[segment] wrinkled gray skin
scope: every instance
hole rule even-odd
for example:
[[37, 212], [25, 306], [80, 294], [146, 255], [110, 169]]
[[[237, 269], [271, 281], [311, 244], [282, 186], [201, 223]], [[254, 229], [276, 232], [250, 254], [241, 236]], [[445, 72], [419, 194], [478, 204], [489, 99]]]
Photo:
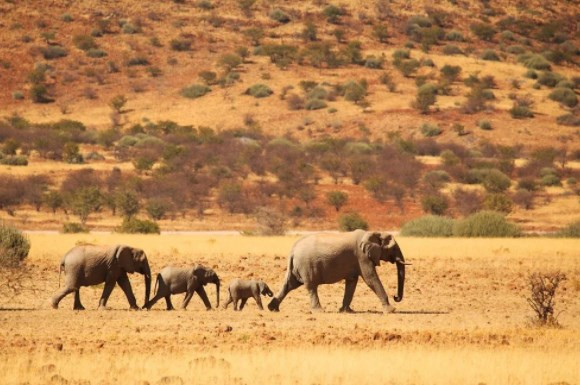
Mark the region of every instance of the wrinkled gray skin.
[[105, 283], [104, 289], [99, 302], [99, 309], [105, 309], [109, 297], [117, 282], [125, 294], [131, 309], [139, 309], [127, 274], [139, 273], [145, 276], [145, 304], [149, 301], [151, 278], [150, 269], [146, 255], [143, 250], [124, 245], [104, 246], [87, 245], [75, 247], [65, 254], [60, 265], [60, 271], [65, 271], [65, 285], [52, 297], [52, 307], [56, 309], [60, 301], [67, 295], [74, 292], [75, 296], [73, 310], [85, 310], [80, 299], [80, 287]]
[[234, 302], [234, 310], [238, 311], [238, 301], [242, 300], [239, 308], [240, 312], [244, 307], [248, 299], [253, 297], [255, 300], [260, 310], [263, 310], [261, 299], [261, 295], [266, 295], [272, 298], [273, 293], [265, 282], [261, 280], [247, 280], [235, 279], [230, 282], [228, 289], [229, 293], [229, 297], [223, 308], [226, 309], [230, 303]]
[[182, 304], [182, 309], [186, 309], [195, 292], [199, 294], [207, 310], [211, 310], [211, 305], [204, 288], [208, 283], [212, 283], [216, 285], [216, 299], [217, 303], [216, 308], [219, 307], [219, 297], [220, 281], [218, 276], [213, 270], [200, 265], [195, 265], [194, 267], [186, 268], [182, 268], [170, 266], [164, 267], [157, 276], [155, 287], [155, 296], [144, 308], [150, 309], [160, 298], [165, 298], [167, 306], [167, 310], [174, 310], [171, 300], [171, 294], [187, 293]]
[[396, 309], [390, 305], [387, 295], [376, 271], [381, 260], [396, 264], [398, 275], [398, 294], [393, 298], [397, 302], [401, 301], [403, 297], [405, 274], [405, 264], [403, 254], [391, 235], [385, 233], [356, 230], [352, 232], [337, 234], [314, 234], [302, 238], [294, 244], [289, 257], [286, 279], [280, 291], [267, 306], [272, 311], [279, 311], [279, 305], [290, 291], [304, 285], [309, 292], [312, 310], [322, 310], [317, 291], [318, 286], [322, 284], [330, 284], [345, 280], [345, 290], [342, 307], [339, 312], [353, 312], [350, 306], [360, 276], [379, 298], [385, 313], [391, 313]]

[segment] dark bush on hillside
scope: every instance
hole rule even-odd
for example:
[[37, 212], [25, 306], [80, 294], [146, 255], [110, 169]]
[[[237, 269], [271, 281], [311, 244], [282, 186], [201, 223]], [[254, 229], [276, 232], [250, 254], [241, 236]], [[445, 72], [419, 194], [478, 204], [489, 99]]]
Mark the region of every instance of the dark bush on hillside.
[[576, 127], [580, 126], [580, 116], [576, 113], [566, 113], [568, 114], [564, 114], [557, 117], [557, 123], [561, 125]]
[[88, 51], [89, 49], [93, 49], [98, 47], [96, 42], [94, 38], [92, 36], [86, 35], [77, 35], [73, 37], [73, 44], [78, 48], [84, 51]]
[[211, 91], [211, 90], [212, 89], [207, 86], [198, 84], [194, 84], [181, 90], [181, 95], [187, 98], [194, 99], [201, 97], [205, 95]]
[[28, 164], [28, 158], [22, 155], [10, 155], [12, 156], [0, 157], [0, 164], [4, 165], [17, 166], [27, 166]]
[[500, 61], [500, 58], [494, 50], [489, 49], [482, 52], [481, 57], [482, 60], [491, 61]]
[[448, 55], [460, 55], [465, 53], [460, 49], [460, 48], [455, 45], [449, 44], [448, 44], [444, 46], [442, 50], [443, 54]]
[[465, 41], [465, 37], [464, 36], [460, 31], [452, 30], [453, 31], [449, 31], [445, 36], [445, 39], [451, 41], [456, 41], [461, 42]]
[[315, 110], [322, 109], [327, 107], [327, 105], [323, 100], [319, 99], [310, 99], [305, 103], [304, 108], [307, 110]]
[[483, 185], [489, 193], [490, 192], [497, 193], [502, 192], [508, 189], [511, 185], [511, 181], [509, 177], [500, 171], [496, 169], [492, 169], [487, 171], [484, 177], [483, 181]]
[[521, 232], [517, 225], [508, 222], [502, 214], [491, 211], [481, 211], [455, 223], [453, 227], [453, 235], [461, 237], [517, 237], [521, 235]]
[[402, 60], [397, 60], [393, 63], [398, 70], [400, 71], [403, 76], [407, 77], [411, 77], [418, 69], [420, 65], [419, 61], [415, 59], [406, 59]]
[[30, 97], [33, 102], [38, 103], [50, 103], [54, 101], [48, 94], [48, 90], [46, 86], [42, 84], [35, 84], [31, 87], [30, 92]]
[[146, 57], [142, 56], [135, 56], [137, 57], [130, 58], [127, 62], [127, 66], [145, 66], [150, 64], [149, 60]]
[[544, 56], [540, 54], [530, 53], [526, 53], [518, 56], [518, 61], [526, 67], [531, 69], [540, 70], [550, 70], [551, 66], [548, 60]]
[[152, 221], [148, 220], [142, 220], [135, 218], [125, 218], [122, 223], [121, 226], [116, 229], [116, 232], [123, 233], [132, 233], [155, 234], [160, 234], [160, 229], [158, 224]]
[[257, 234], [267, 236], [280, 235], [284, 235], [286, 231], [286, 218], [283, 213], [280, 212], [271, 208], [261, 208], [256, 211], [255, 216], [256, 221], [258, 225]]
[[482, 40], [487, 41], [491, 41], [496, 33], [497, 32], [493, 26], [489, 24], [483, 23], [474, 23], [470, 25], [470, 29], [476, 36]]
[[423, 177], [423, 181], [430, 187], [435, 189], [439, 189], [451, 180], [449, 175], [446, 171], [442, 170], [433, 170], [426, 173]]
[[405, 236], [424, 237], [450, 237], [453, 233], [453, 226], [454, 220], [450, 218], [433, 215], [428, 215], [410, 221], [404, 224], [401, 230], [401, 235]]
[[560, 82], [566, 79], [561, 75], [553, 72], [547, 71], [543, 71], [538, 78], [537, 82], [538, 84], [552, 88], [554, 87]]
[[179, 38], [175, 38], [170, 41], [170, 46], [172, 50], [180, 52], [185, 51], [190, 51], [193, 43], [192, 39], [187, 37], [177, 37]]
[[578, 100], [576, 95], [574, 91], [569, 88], [556, 88], [547, 96], [552, 100], [557, 101], [562, 104], [570, 108], [574, 107], [578, 104]]
[[421, 201], [422, 207], [424, 212], [436, 215], [444, 215], [447, 210], [449, 206], [448, 199], [443, 195], [438, 193], [429, 194], [424, 196]]
[[87, 56], [93, 58], [100, 58], [105, 57], [107, 56], [107, 52], [99, 48], [92, 48], [88, 50], [87, 49], [86, 54]]
[[[436, 101], [437, 86], [431, 83], [427, 83], [420, 86], [417, 90], [415, 101], [413, 102], [413, 106], [424, 114], [428, 113], [430, 106], [434, 105]], [[423, 134], [427, 136], [435, 136], [439, 134], [442, 130], [422, 130]]]
[[341, 215], [339, 219], [339, 227], [341, 231], [352, 231], [357, 229], [368, 230], [369, 227], [368, 224], [361, 215], [355, 212], [351, 212], [353, 213], [349, 213]]
[[533, 201], [534, 195], [532, 191], [525, 189], [518, 189], [514, 195], [513, 198], [513, 202], [517, 205], [526, 210], [529, 210], [533, 208]]
[[521, 55], [525, 53], [527, 49], [520, 45], [511, 45], [506, 48], [506, 52], [516, 55]]
[[22, 262], [28, 255], [30, 248], [30, 242], [27, 236], [17, 229], [4, 224], [0, 222], [0, 267], [9, 267], [16, 266]]
[[580, 238], [580, 220], [573, 222], [564, 228], [560, 230], [556, 233], [557, 236], [567, 238]]
[[426, 123], [421, 126], [421, 131], [424, 136], [428, 137], [432, 137], [440, 135], [442, 131], [438, 125]]
[[461, 73], [462, 69], [460, 66], [449, 65], [447, 64], [442, 67], [440, 71], [442, 76], [447, 80], [450, 82], [452, 82], [456, 81]]
[[290, 17], [287, 13], [280, 9], [275, 9], [269, 14], [270, 19], [274, 20], [281, 23], [286, 23], [290, 22], [291, 18]]
[[44, 59], [49, 60], [65, 57], [68, 55], [68, 51], [64, 48], [59, 46], [49, 46], [47, 47], [41, 48], [41, 52], [44, 58]]
[[514, 103], [512, 107], [509, 111], [510, 111], [510, 115], [515, 119], [521, 119], [530, 118], [534, 117], [534, 113], [530, 110], [528, 106], [523, 106], [516, 103]]
[[470, 215], [482, 209], [482, 205], [483, 199], [481, 195], [478, 191], [470, 190], [456, 189], [453, 194], [455, 202], [455, 206], [458, 211], [464, 216]]
[[340, 23], [340, 17], [344, 15], [346, 13], [344, 9], [335, 5], [328, 5], [328, 6], [324, 8], [323, 13], [329, 23], [336, 24]]
[[303, 98], [298, 95], [294, 94], [290, 94], [286, 99], [287, 99], [288, 107], [290, 110], [299, 110], [304, 108], [305, 106], [305, 102]]

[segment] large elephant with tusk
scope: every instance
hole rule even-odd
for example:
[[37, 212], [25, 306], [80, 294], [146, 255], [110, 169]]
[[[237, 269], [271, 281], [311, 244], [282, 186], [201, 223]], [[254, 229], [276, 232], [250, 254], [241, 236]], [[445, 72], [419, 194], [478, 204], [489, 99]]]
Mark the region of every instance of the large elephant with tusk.
[[66, 253], [60, 264], [60, 271], [65, 271], [65, 285], [52, 297], [52, 307], [56, 309], [60, 301], [68, 294], [75, 292], [74, 305], [74, 310], [85, 310], [80, 300], [80, 287], [85, 286], [97, 285], [103, 283], [105, 284], [99, 304], [99, 309], [105, 309], [109, 297], [116, 284], [120, 286], [127, 298], [131, 309], [139, 309], [127, 274], [140, 273], [145, 277], [145, 305], [149, 302], [151, 279], [151, 273], [147, 257], [143, 250], [124, 245], [106, 246], [85, 245], [75, 247]]
[[398, 280], [398, 291], [394, 299], [397, 303], [402, 300], [404, 290], [406, 262], [398, 244], [391, 235], [384, 232], [369, 232], [361, 230], [356, 230], [351, 232], [338, 234], [314, 234], [302, 238], [294, 244], [289, 257], [287, 272], [284, 284], [279, 292], [271, 301], [267, 307], [272, 311], [278, 311], [280, 304], [289, 292], [304, 284], [309, 293], [313, 310], [321, 310], [317, 289], [319, 285], [335, 283], [345, 279], [345, 290], [341, 312], [353, 312], [350, 306], [360, 276], [379, 298], [385, 312], [390, 313], [394, 311], [394, 307], [390, 305], [388, 297], [376, 271], [376, 266], [379, 266], [381, 260], [396, 264]]

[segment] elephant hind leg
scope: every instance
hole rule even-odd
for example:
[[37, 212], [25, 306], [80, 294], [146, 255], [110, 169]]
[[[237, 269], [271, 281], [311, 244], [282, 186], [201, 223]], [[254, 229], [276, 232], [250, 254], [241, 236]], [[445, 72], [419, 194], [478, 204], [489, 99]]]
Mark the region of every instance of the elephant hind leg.
[[82, 304], [80, 298], [80, 289], [76, 289], [75, 292], [74, 305], [73, 309], [76, 310], [85, 310], [85, 308]]
[[317, 291], [317, 286], [311, 286], [307, 288], [310, 296], [311, 302], [311, 309], [317, 311], [321, 311], [323, 310], [321, 305], [320, 302]]
[[57, 309], [60, 302], [64, 297], [71, 293], [75, 291], [76, 289], [69, 287], [62, 287], [53, 297], [51, 302], [53, 309]]
[[158, 294], [160, 293], [157, 293], [149, 302], [146, 306], [146, 307], [148, 310], [156, 303], [162, 298], [164, 297]]
[[350, 306], [357, 284], [358, 280], [358, 276], [353, 279], [347, 279], [345, 282], [345, 290], [342, 307], [339, 310], [339, 312], [350, 313], [354, 313]]
[[272, 299], [268, 305], [268, 309], [271, 311], [279, 311], [279, 306], [289, 292], [303, 285], [303, 283], [297, 280], [297, 279], [290, 271], [283, 286], [279, 293]]
[[165, 297], [167, 308], [167, 310], [175, 310], [173, 306], [171, 301], [171, 297], [170, 294], [166, 295]]
[[248, 299], [249, 298], [243, 298], [241, 301], [241, 303], [239, 309], [240, 311], [243, 310], [244, 307]]
[[228, 309], [227, 308], [229, 305], [230, 304], [234, 301], [233, 300], [231, 296], [231, 294], [228, 299], [224, 305], [224, 309]]

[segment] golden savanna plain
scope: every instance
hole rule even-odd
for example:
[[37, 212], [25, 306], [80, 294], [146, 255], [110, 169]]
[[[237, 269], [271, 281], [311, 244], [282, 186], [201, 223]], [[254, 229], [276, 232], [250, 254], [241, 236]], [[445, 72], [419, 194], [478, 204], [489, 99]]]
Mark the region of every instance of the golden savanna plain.
[[[343, 294], [343, 284], [321, 286], [320, 295], [325, 313], [311, 313], [306, 292], [302, 287], [289, 294], [278, 313], [259, 311], [252, 299], [241, 313], [230, 308], [206, 311], [196, 295], [187, 310], [167, 311], [161, 301], [150, 311], [129, 311], [127, 302], [119, 287], [112, 292], [109, 311], [95, 311], [103, 286], [83, 288], [80, 295], [87, 311], [72, 311], [72, 295], [62, 301], [58, 310], [50, 309], [49, 299], [59, 286], [58, 265], [64, 253], [76, 244], [128, 244], [144, 248], [155, 273], [168, 264], [187, 266], [197, 262], [216, 269], [222, 280], [221, 303], [225, 303], [227, 283], [234, 278], [263, 278], [276, 293], [284, 277], [288, 253], [297, 236], [255, 237], [236, 235], [140, 235], [94, 234], [75, 235], [30, 233], [32, 247], [23, 271], [3, 274], [21, 274], [18, 287], [4, 288], [0, 308], [0, 369], [3, 384], [251, 384], [576, 384], [580, 382], [580, 301], [580, 241], [568, 239], [527, 238], [513, 239], [431, 239], [398, 237], [398, 241], [409, 263], [404, 298], [394, 314], [384, 315], [376, 295], [360, 280], [353, 303], [356, 314], [338, 314]], [[557, 293], [556, 310], [561, 328], [542, 328], [531, 326], [527, 279], [529, 272], [562, 270], [568, 277]], [[395, 267], [384, 263], [377, 270], [390, 297], [396, 289]], [[142, 304], [144, 287], [141, 275], [130, 277], [138, 301]], [[215, 288], [209, 284], [208, 295], [215, 306]], [[175, 307], [181, 302], [180, 295], [173, 300]]]

